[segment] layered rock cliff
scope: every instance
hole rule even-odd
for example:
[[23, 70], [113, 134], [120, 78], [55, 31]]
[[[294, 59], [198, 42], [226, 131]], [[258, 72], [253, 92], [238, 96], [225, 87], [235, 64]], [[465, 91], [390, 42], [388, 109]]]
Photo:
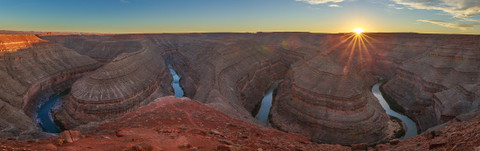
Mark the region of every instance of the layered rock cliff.
[[271, 121], [274, 126], [284, 131], [295, 132], [311, 137], [315, 141], [320, 142], [344, 144], [365, 143], [376, 143], [386, 138], [389, 134], [389, 119], [385, 112], [377, 102], [360, 76], [354, 72], [349, 72], [329, 58], [325, 56], [318, 56], [305, 62], [301, 61], [294, 64], [289, 72], [286, 80], [282, 82], [278, 89], [278, 93], [271, 111]]
[[185, 95], [225, 112], [234, 117], [255, 123], [258, 123], [251, 114], [255, 109], [256, 105], [261, 101], [263, 94], [270, 85], [279, 79], [283, 79], [287, 70], [292, 63], [302, 58], [314, 57], [318, 50], [314, 49], [319, 45], [318, 39], [322, 39], [324, 35], [319, 35], [304, 33], [265, 33], [263, 34], [196, 34], [174, 35], [152, 35], [146, 36], [152, 41], [161, 47], [170, 48], [174, 48], [164, 54], [168, 62], [173, 65], [175, 70], [179, 73], [182, 78], [180, 82], [184, 87]]
[[[251, 115], [261, 100], [266, 89], [277, 80], [283, 80], [277, 91], [271, 114], [271, 123], [281, 130], [300, 133], [318, 142], [349, 144], [356, 143], [375, 143], [390, 137], [393, 125], [370, 92], [369, 87], [380, 77], [388, 81], [383, 88], [390, 99], [406, 109], [406, 114], [414, 119], [419, 125], [421, 131], [436, 125], [466, 114], [473, 116], [478, 113], [479, 53], [479, 36], [404, 34], [368, 34], [364, 47], [355, 46], [351, 39], [347, 39], [348, 35], [339, 34], [280, 33], [259, 33], [255, 34], [178, 34], [90, 35], [24, 36], [4, 38], [0, 45], [1, 54], [0, 77], [5, 79], [0, 94], [0, 106], [13, 114], [2, 114], [0, 122], [9, 124], [0, 128], [7, 129], [0, 134], [16, 134], [36, 128], [31, 118], [38, 103], [29, 101], [43, 94], [56, 92], [71, 86], [74, 81], [71, 93], [63, 99], [62, 105], [54, 116], [67, 128], [72, 128], [91, 122], [120, 119], [127, 113], [135, 111], [157, 97], [174, 94], [170, 86], [171, 78], [166, 66], [171, 64], [180, 76], [185, 95], [238, 119], [264, 126]], [[85, 73], [100, 67], [98, 60], [104, 66], [77, 80]]]
[[76, 51], [80, 54], [86, 55], [103, 63], [107, 63], [119, 55], [123, 53], [129, 53], [139, 51], [142, 47], [141, 43], [137, 40], [131, 38], [127, 39], [115, 38], [115, 36], [104, 36], [92, 35], [88, 36], [76, 35], [66, 35], [62, 36], [42, 36], [41, 38], [45, 39]]
[[72, 50], [60, 46], [41, 39], [33, 35], [0, 35], [0, 49], [5, 50], [0, 53], [0, 91], [0, 104], [1, 108], [0, 121], [1, 125], [0, 130], [0, 136], [12, 136], [29, 137], [40, 131], [33, 119], [41, 97], [48, 93], [58, 92], [67, 88], [67, 85], [73, 83], [73, 80], [81, 76], [85, 73], [99, 67], [99, 64], [94, 60], [86, 56], [81, 55]]
[[[480, 83], [480, 70], [478, 70], [480, 66], [479, 36], [471, 36], [449, 35], [451, 36], [438, 37], [435, 45], [428, 50], [427, 49], [425, 54], [406, 61], [398, 68], [397, 73], [384, 87], [385, 92], [398, 103], [406, 109], [408, 115], [418, 122], [420, 130], [423, 131], [429, 128], [447, 121], [453, 117], [478, 108], [478, 105], [470, 104], [474, 105], [466, 108], [466, 104], [460, 105], [465, 101], [474, 103], [474, 98], [468, 97], [462, 98], [462, 96], [471, 96], [471, 90], [463, 89], [469, 84], [476, 84]], [[463, 106], [460, 110], [466, 110], [461, 112], [451, 110], [450, 108]]]
[[253, 122], [257, 122], [250, 113], [254, 110], [255, 105], [261, 100], [263, 93], [271, 83], [281, 78], [286, 70], [288, 65], [282, 62], [281, 56], [272, 49], [262, 43], [258, 42], [253, 39], [246, 39], [241, 37], [252, 35], [246, 34], [241, 34], [237, 37], [226, 37], [227, 35], [173, 35], [151, 36], [151, 40], [161, 47], [168, 48], [174, 48], [164, 54], [168, 63], [172, 65], [182, 78], [180, 82], [184, 88], [186, 96], [198, 100], [227, 113], [237, 118]]
[[434, 107], [436, 112], [436, 116], [443, 121], [449, 121], [457, 116], [471, 113], [478, 114], [479, 110], [480, 100], [480, 83], [475, 84], [461, 84], [447, 90], [439, 92], [434, 94], [433, 99], [435, 103]]
[[120, 55], [111, 62], [96, 70], [87, 76], [75, 82], [72, 87], [71, 92], [66, 98], [59, 111], [55, 113], [56, 120], [60, 120], [64, 127], [69, 129], [90, 122], [101, 121], [107, 119], [114, 118], [136, 109], [152, 100], [158, 96], [170, 95], [171, 88], [169, 85], [171, 78], [160, 52], [156, 50], [152, 44], [146, 41], [141, 41], [143, 47], [141, 51]]

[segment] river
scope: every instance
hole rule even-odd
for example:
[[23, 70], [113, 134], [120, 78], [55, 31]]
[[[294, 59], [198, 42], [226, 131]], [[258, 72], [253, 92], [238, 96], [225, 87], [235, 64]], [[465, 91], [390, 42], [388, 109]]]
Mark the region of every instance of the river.
[[406, 126], [406, 131], [405, 135], [400, 138], [400, 139], [404, 140], [410, 137], [413, 137], [417, 135], [417, 127], [415, 122], [406, 116], [392, 110], [387, 103], [379, 89], [382, 83], [378, 83], [374, 85], [372, 89], [372, 92], [374, 95], [378, 100], [381, 105], [385, 110], [388, 115], [396, 117], [400, 119]]
[[266, 124], [268, 123], [268, 118], [269, 114], [272, 104], [273, 97], [273, 93], [277, 86], [279, 82], [280, 81], [277, 81], [273, 84], [272, 84], [264, 95], [263, 99], [262, 99], [260, 108], [258, 112], [255, 116], [255, 118]]
[[177, 97], [182, 97], [184, 96], [184, 92], [179, 82], [181, 78], [175, 71], [170, 64], [169, 66], [168, 64], [168, 67], [173, 78], [173, 80], [171, 84], [174, 90], [174, 96]]
[[37, 113], [37, 117], [39, 122], [39, 124], [45, 132], [54, 133], [59, 133], [62, 131], [61, 130], [56, 124], [52, 115], [52, 114], [51, 110], [55, 103], [63, 96], [67, 95], [70, 91], [69, 89], [68, 89], [59, 94], [58, 94], [48, 97], [48, 101], [41, 105], [41, 106]]

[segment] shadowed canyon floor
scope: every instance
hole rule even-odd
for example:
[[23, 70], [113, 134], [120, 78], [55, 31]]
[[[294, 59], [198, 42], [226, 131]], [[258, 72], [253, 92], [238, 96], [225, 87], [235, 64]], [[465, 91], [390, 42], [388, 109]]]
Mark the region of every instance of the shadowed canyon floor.
[[[367, 145], [384, 144], [373, 148], [382, 149], [402, 149], [399, 145], [422, 149], [426, 147], [432, 149], [453, 148], [451, 142], [430, 146], [420, 145], [414, 146], [403, 144], [412, 140], [431, 143], [435, 139], [454, 139], [450, 132], [458, 130], [458, 134], [466, 134], [466, 128], [474, 135], [478, 134], [475, 127], [450, 127], [459, 122], [465, 123], [474, 122], [479, 114], [480, 90], [480, 36], [467, 35], [391, 34], [365, 34], [361, 42], [354, 42], [349, 34], [273, 33], [241, 34], [212, 34], [69, 35], [0, 35], [0, 77], [4, 82], [0, 87], [0, 135], [10, 147], [22, 146], [15, 139], [42, 139], [27, 148], [41, 147], [50, 143], [59, 149], [90, 149], [121, 142], [118, 146], [113, 145], [111, 150], [130, 148], [136, 146], [168, 149], [226, 149], [301, 149], [306, 150], [351, 149], [350, 147], [330, 144], [350, 145], [354, 149], [364, 149]], [[53, 111], [54, 118], [62, 129], [78, 130], [87, 137], [75, 142], [59, 145], [56, 137], [46, 137], [34, 120], [42, 96], [59, 93], [70, 88], [72, 92], [62, 98], [61, 105]], [[395, 133], [401, 130], [401, 126], [387, 115], [370, 90], [371, 86], [380, 81], [387, 81], [380, 89], [392, 109], [411, 118], [425, 134], [398, 143]], [[276, 88], [267, 126], [251, 115], [258, 107], [266, 90], [277, 81], [281, 81]], [[171, 81], [181, 84], [185, 97], [193, 99], [160, 98], [174, 94]], [[477, 145], [472, 139], [460, 140], [471, 149]], [[173, 79], [168, 64], [180, 78]], [[230, 129], [228, 124], [245, 127]], [[210, 134], [213, 129], [220, 134]], [[282, 141], [269, 140], [275, 137]], [[205, 142], [195, 140], [205, 138]], [[198, 128], [200, 132], [193, 132]]]

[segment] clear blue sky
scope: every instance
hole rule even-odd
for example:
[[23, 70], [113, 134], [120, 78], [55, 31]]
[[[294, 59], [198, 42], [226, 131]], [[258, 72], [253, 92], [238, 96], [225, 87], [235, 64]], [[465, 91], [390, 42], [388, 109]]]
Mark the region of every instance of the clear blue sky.
[[0, 0], [0, 30], [17, 30], [91, 32], [116, 33], [152, 33], [175, 32], [245, 32], [268, 31], [300, 31], [333, 33], [342, 32], [350, 32], [356, 27], [361, 27], [368, 32], [411, 32], [444, 33], [480, 33], [479, 23], [480, 4], [479, 0], [431, 0], [436, 3], [425, 2], [425, 0], [169, 0], [33, 0]]

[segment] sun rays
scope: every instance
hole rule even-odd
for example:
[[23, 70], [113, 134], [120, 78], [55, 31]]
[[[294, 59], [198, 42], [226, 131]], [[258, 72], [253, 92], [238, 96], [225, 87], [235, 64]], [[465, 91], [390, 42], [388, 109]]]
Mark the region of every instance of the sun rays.
[[[344, 41], [349, 43], [344, 51], [346, 51], [349, 53], [347, 61], [344, 67], [344, 72], [348, 72], [352, 66], [352, 61], [354, 60], [361, 63], [362, 62], [367, 61], [371, 59], [370, 51], [369, 48], [374, 48], [371, 42], [369, 41], [373, 40], [373, 38], [364, 33], [363, 29], [359, 28], [356, 28], [353, 33], [350, 33], [350, 34]], [[352, 57], [356, 56], [356, 58]]]
[[340, 42], [335, 45], [331, 48], [331, 52], [335, 53], [339, 53], [338, 58], [340, 62], [343, 62], [344, 66], [343, 72], [346, 73], [351, 70], [354, 65], [360, 65], [366, 61], [371, 61], [371, 51], [375, 49], [372, 43], [375, 39], [368, 35], [360, 28], [356, 28], [350, 33], [345, 34], [339, 38]]

